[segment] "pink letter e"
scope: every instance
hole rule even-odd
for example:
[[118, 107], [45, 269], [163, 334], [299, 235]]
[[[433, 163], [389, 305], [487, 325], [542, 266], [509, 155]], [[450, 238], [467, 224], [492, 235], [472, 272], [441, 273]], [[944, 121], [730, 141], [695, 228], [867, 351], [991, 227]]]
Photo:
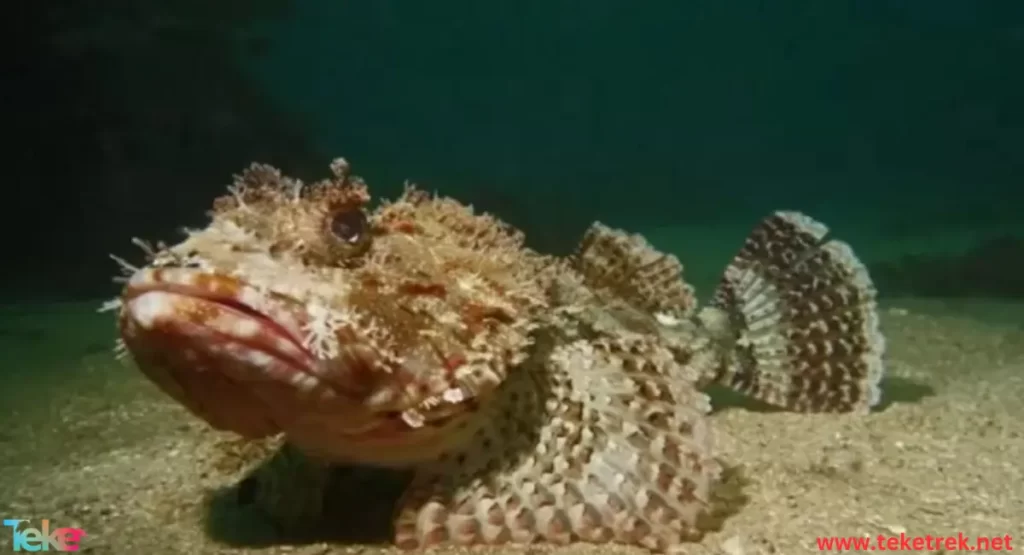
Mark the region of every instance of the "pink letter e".
[[62, 551], [74, 552], [79, 550], [81, 546], [79, 544], [80, 540], [87, 535], [83, 529], [79, 528], [60, 528], [54, 531], [54, 536], [56, 536], [63, 545]]

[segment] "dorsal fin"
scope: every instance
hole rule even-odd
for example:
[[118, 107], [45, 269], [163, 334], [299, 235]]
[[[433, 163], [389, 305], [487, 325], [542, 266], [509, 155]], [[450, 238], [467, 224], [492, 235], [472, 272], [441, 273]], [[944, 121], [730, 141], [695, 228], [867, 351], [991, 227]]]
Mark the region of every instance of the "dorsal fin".
[[666, 317], [678, 319], [688, 318], [695, 311], [696, 301], [693, 288], [683, 280], [683, 266], [675, 256], [658, 251], [639, 234], [632, 234], [595, 222], [586, 232], [572, 260], [576, 269], [582, 276], [585, 284], [599, 295], [612, 295], [641, 310]]

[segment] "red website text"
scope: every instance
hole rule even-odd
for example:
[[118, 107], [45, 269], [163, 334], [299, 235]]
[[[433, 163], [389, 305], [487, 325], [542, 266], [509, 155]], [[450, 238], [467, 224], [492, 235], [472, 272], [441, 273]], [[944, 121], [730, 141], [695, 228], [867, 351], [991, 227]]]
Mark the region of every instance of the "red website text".
[[897, 536], [884, 535], [855, 537], [820, 537], [816, 539], [817, 548], [822, 551], [844, 552], [849, 551], [934, 551], [938, 550], [953, 551], [1013, 551], [1012, 536], [1008, 535], [994, 536], [970, 536], [959, 533], [955, 535], [931, 535], [915, 536], [902, 533]]

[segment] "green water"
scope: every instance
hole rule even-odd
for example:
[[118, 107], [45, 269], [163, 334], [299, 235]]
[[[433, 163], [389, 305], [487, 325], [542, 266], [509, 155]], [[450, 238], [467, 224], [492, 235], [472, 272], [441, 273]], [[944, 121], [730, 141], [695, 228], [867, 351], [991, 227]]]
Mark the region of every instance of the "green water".
[[[101, 300], [118, 295], [110, 253], [142, 263], [131, 237], [174, 243], [183, 227], [202, 227], [213, 198], [249, 163], [265, 161], [308, 181], [325, 177], [330, 159], [344, 155], [380, 199], [399, 195], [405, 179], [493, 213], [527, 232], [529, 246], [549, 253], [569, 254], [594, 220], [644, 234], [657, 248], [677, 255], [702, 300], [712, 293], [724, 268], [758, 220], [778, 209], [803, 211], [827, 224], [866, 263], [878, 287], [892, 352], [888, 408], [866, 423], [824, 420], [811, 424], [748, 410], [742, 399], [719, 397], [715, 425], [738, 437], [755, 429], [764, 450], [725, 442], [725, 453], [761, 475], [750, 490], [760, 521], [740, 512], [727, 530], [755, 551], [802, 552], [797, 524], [819, 517], [817, 532], [875, 533], [905, 526], [1011, 533], [1006, 522], [1024, 522], [1018, 467], [1024, 286], [1024, 102], [1024, 2], [884, 1], [767, 3], [760, 0], [615, 2], [608, 0], [498, 3], [292, 0], [146, 3], [115, 0], [100, 4], [32, 2], [3, 19], [16, 45], [4, 84], [5, 128], [3, 250], [0, 297], [0, 514], [83, 523], [93, 535], [84, 552], [276, 553], [266, 522], [237, 517], [244, 541], [217, 536], [213, 506], [229, 505], [236, 478], [211, 471], [205, 458], [217, 438], [112, 353], [115, 330], [110, 313], [96, 313]], [[822, 471], [807, 482], [788, 459], [825, 456], [838, 436], [849, 437], [870, 471], [856, 477]], [[833, 490], [864, 502], [848, 510], [814, 493]], [[717, 535], [695, 551], [736, 555]], [[773, 490], [773, 472], [800, 487]], [[0, 552], [11, 541], [0, 527]]]

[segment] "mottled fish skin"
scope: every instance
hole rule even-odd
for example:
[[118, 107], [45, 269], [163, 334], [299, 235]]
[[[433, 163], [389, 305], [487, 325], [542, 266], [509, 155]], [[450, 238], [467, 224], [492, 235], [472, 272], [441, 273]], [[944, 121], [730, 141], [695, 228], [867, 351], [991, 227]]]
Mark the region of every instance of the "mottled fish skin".
[[611, 542], [663, 551], [700, 538], [712, 519], [712, 491], [721, 472], [714, 455], [704, 385], [717, 382], [784, 409], [803, 412], [866, 412], [878, 401], [884, 341], [878, 331], [874, 288], [863, 266], [844, 243], [826, 240], [825, 226], [799, 213], [779, 212], [759, 223], [728, 268], [709, 306], [700, 309], [678, 259], [655, 249], [642, 238], [596, 223], [586, 231], [575, 256], [557, 259], [526, 249], [520, 231], [462, 204], [408, 187], [402, 197], [370, 209], [369, 188], [338, 158], [329, 179], [307, 186], [267, 166], [254, 165], [237, 177], [229, 195], [216, 199], [209, 224], [173, 246], [153, 250], [145, 267], [131, 268], [116, 308], [124, 350], [156, 385], [213, 427], [253, 438], [282, 435], [287, 444], [255, 474], [258, 504], [285, 529], [300, 522], [332, 527], [323, 514], [326, 478], [337, 463], [413, 468], [415, 477], [395, 508], [394, 542], [405, 549], [445, 545]]

